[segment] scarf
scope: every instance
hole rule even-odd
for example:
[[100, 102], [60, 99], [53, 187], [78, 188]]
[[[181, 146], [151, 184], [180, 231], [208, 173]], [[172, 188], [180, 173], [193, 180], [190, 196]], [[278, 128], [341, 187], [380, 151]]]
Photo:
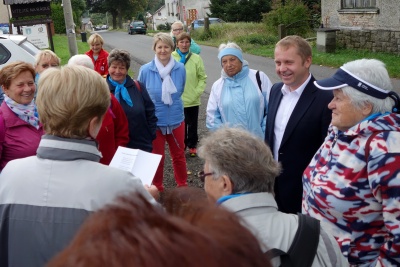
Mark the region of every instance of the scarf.
[[16, 102], [12, 99], [5, 95], [4, 97], [4, 101], [9, 108], [22, 120], [26, 122], [31, 125], [37, 129], [39, 129], [39, 120], [37, 111], [36, 106], [33, 99], [29, 104], [20, 104]]
[[169, 62], [165, 67], [158, 59], [156, 55], [155, 57], [155, 64], [160, 75], [162, 80], [162, 100], [164, 104], [170, 105], [173, 103], [171, 95], [172, 94], [177, 92], [177, 90], [170, 76], [170, 73], [175, 64], [175, 61], [171, 55]]
[[184, 64], [186, 60], [186, 56], [189, 52], [189, 51], [185, 53], [183, 53], [178, 49], [176, 50], [177, 52], [181, 57], [180, 62]]
[[112, 79], [110, 75], [108, 78], [108, 80], [115, 88], [115, 92], [114, 94], [119, 103], [120, 101], [120, 96], [122, 96], [122, 99], [131, 107], [133, 107], [133, 104], [130, 96], [126, 87], [124, 86], [126, 82], [126, 77], [125, 80], [121, 83], [119, 83], [113, 80]]

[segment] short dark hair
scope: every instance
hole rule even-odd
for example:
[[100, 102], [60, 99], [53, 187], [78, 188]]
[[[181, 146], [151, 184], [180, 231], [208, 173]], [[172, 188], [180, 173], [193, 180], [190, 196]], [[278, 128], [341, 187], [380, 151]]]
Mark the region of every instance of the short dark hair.
[[109, 66], [115, 61], [117, 61], [125, 64], [125, 66], [128, 70], [130, 67], [131, 61], [131, 57], [129, 52], [125, 50], [119, 49], [114, 49], [109, 53], [108, 60], [108, 66]]
[[186, 33], [187, 32], [184, 32], [180, 33], [180, 34], [176, 36], [176, 42], [177, 42], [184, 39], [188, 39], [190, 43], [191, 41], [191, 39], [190, 34]]

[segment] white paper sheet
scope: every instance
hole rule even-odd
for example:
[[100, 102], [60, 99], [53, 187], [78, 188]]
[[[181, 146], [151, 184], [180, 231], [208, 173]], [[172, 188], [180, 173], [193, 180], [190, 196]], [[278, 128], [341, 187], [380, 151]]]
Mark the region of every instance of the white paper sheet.
[[128, 171], [137, 177], [140, 178], [143, 184], [151, 185], [153, 179], [160, 162], [162, 155], [154, 154], [137, 149], [132, 149], [119, 146], [109, 166]]

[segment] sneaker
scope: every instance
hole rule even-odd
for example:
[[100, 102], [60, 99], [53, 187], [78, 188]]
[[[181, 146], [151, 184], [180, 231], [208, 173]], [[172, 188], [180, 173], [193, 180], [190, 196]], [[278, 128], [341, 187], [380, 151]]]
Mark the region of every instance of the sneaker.
[[197, 153], [197, 149], [195, 148], [189, 148], [189, 153], [191, 157], [196, 157]]

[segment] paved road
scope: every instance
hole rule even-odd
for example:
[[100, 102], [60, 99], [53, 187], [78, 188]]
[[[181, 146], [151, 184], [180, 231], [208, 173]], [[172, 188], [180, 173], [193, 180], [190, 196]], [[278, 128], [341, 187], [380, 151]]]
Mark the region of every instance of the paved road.
[[[107, 31], [98, 33], [105, 39], [106, 49], [116, 48], [125, 49], [131, 53], [135, 62], [132, 67], [135, 72], [136, 78], [138, 73], [138, 68], [141, 65], [150, 61], [154, 58], [154, 53], [152, 50], [152, 37], [143, 35], [130, 35], [126, 32], [110, 32]], [[208, 77], [207, 82], [206, 93], [209, 94], [212, 84], [220, 77], [221, 67], [217, 58], [218, 48], [201, 45], [202, 50], [201, 54]], [[260, 70], [266, 73], [273, 83], [280, 81], [279, 77], [275, 74], [275, 65], [273, 59], [248, 54], [244, 54], [244, 59], [248, 61], [250, 68]], [[336, 70], [335, 68], [325, 67], [312, 64], [311, 71], [316, 79], [321, 79], [331, 76]], [[400, 80], [393, 80], [394, 87], [400, 89]]]

